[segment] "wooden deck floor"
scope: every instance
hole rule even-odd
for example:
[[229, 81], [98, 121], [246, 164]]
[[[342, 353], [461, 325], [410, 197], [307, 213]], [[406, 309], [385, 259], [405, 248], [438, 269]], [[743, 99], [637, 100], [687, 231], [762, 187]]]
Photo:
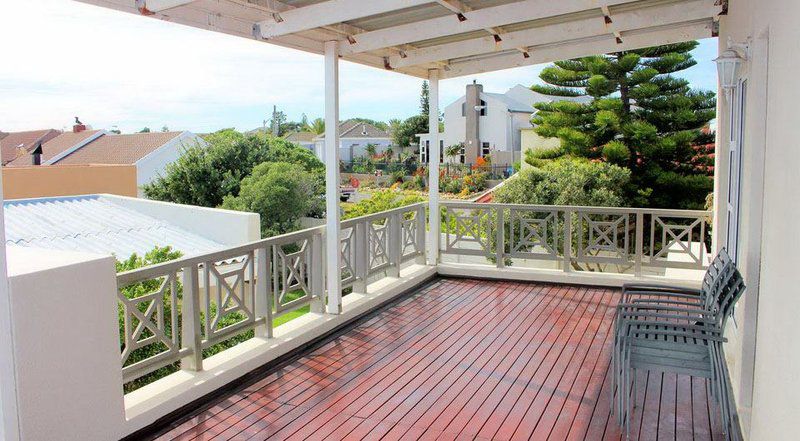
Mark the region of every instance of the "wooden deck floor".
[[[412, 295], [368, 318], [300, 358], [257, 381], [214, 402], [160, 434], [160, 439], [294, 439], [474, 439], [597, 440], [621, 438], [615, 417], [610, 416], [609, 367], [613, 311], [619, 295], [618, 290], [558, 285], [449, 279], [438, 279]], [[702, 440], [721, 439], [716, 408], [711, 405], [705, 380], [673, 375], [641, 374], [631, 439], [649, 440]]]

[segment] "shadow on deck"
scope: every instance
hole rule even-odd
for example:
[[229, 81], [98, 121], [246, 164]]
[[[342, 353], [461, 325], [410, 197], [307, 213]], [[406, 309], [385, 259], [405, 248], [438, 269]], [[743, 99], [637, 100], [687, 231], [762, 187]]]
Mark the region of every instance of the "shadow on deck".
[[[408, 296], [367, 317], [301, 356], [262, 376], [253, 383], [223, 395], [158, 434], [157, 439], [475, 439], [596, 440], [621, 438], [615, 417], [610, 416], [609, 372], [613, 314], [620, 291], [613, 289], [547, 284], [459, 279], [436, 279]], [[640, 378], [631, 439], [654, 439], [699, 440], [723, 439], [705, 380], [680, 375], [645, 373]]]

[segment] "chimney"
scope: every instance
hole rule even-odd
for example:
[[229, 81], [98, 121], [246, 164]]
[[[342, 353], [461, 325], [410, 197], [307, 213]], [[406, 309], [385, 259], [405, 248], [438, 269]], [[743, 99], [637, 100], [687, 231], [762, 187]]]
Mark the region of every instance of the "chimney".
[[75, 123], [73, 126], [73, 133], [79, 133], [85, 131], [87, 128], [79, 119], [76, 115], [75, 119]]
[[470, 163], [475, 162], [481, 151], [480, 146], [480, 138], [479, 123], [480, 117], [481, 95], [484, 88], [473, 79], [473, 83], [466, 86], [466, 96], [464, 114], [466, 120], [465, 124], [466, 128], [465, 139], [465, 162]]
[[33, 166], [37, 166], [41, 165], [42, 145], [40, 141], [32, 151], [31, 154], [31, 163]]

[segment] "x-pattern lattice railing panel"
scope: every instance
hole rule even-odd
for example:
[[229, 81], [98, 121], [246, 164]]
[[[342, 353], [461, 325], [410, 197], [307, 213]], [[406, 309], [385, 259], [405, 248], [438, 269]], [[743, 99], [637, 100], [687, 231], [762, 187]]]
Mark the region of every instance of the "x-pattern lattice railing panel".
[[442, 228], [446, 234], [445, 241], [445, 251], [454, 254], [477, 255], [489, 255], [493, 253], [491, 238], [497, 227], [497, 207], [484, 204], [458, 203], [449, 203], [445, 205], [445, 221]]
[[181, 351], [178, 316], [180, 288], [176, 271], [170, 270], [141, 281], [120, 286], [118, 293], [120, 316], [123, 322], [123, 328], [121, 338], [121, 359], [124, 377], [128, 378], [137, 374], [144, 375], [155, 370], [180, 356]]
[[295, 309], [299, 305], [304, 305], [310, 302], [314, 295], [311, 289], [311, 279], [312, 275], [311, 262], [312, 257], [311, 250], [311, 237], [294, 243], [278, 245], [273, 245], [273, 286], [275, 309], [277, 313]]
[[690, 268], [702, 263], [705, 256], [705, 249], [703, 242], [707, 236], [706, 219], [689, 216], [682, 216], [678, 214], [671, 215], [655, 215], [651, 216], [650, 235], [649, 258], [648, 264], [655, 266], [668, 265], [672, 263], [667, 261], [668, 255], [683, 254], [686, 258], [686, 262], [679, 262]]
[[[119, 316], [123, 323], [120, 340], [124, 382], [131, 382], [161, 368], [180, 362], [181, 369], [202, 370], [204, 350], [211, 348], [213, 353], [225, 348], [232, 338], [254, 330], [256, 336], [271, 338], [274, 318], [312, 304], [312, 312], [324, 309], [324, 227], [316, 227], [210, 253], [129, 271], [118, 275]], [[381, 272], [396, 277], [402, 263], [414, 258], [424, 260], [426, 227], [425, 204], [416, 204], [342, 222], [340, 239], [343, 285], [365, 290], [368, 277]]]
[[629, 242], [629, 237], [633, 232], [630, 221], [631, 213], [608, 212], [597, 209], [589, 211], [577, 211], [577, 223], [573, 225], [573, 235], [577, 237], [577, 245], [575, 252], [577, 261], [594, 263], [633, 264]]
[[516, 207], [508, 210], [509, 214], [508, 230], [509, 254], [512, 257], [553, 260], [558, 259], [559, 231], [559, 216], [557, 210], [541, 210]]
[[243, 255], [221, 262], [207, 261], [202, 266], [205, 305], [203, 317], [204, 347], [210, 346], [233, 334], [238, 330], [251, 324], [255, 321], [255, 315], [253, 309], [256, 294], [254, 280], [255, 252], [251, 251]]
[[706, 224], [710, 218], [710, 212], [704, 211], [594, 207], [552, 206], [456, 202], [447, 201], [442, 203], [444, 214], [442, 228], [446, 238], [443, 249], [443, 254], [483, 256], [501, 267], [517, 259], [561, 261], [563, 271], [578, 270], [641, 274], [642, 268], [678, 268], [703, 270], [706, 266], [706, 248], [710, 240]]

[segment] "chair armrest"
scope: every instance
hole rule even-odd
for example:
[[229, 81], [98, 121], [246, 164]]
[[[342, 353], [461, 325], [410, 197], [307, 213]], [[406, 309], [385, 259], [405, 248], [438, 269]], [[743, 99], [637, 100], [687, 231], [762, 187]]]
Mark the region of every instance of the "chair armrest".
[[672, 292], [678, 294], [689, 294], [700, 295], [703, 290], [678, 286], [654, 283], [634, 282], [623, 284], [622, 289], [623, 293], [630, 291], [664, 292]]
[[[680, 337], [695, 339], [702, 341], [723, 342], [728, 340], [722, 336], [721, 331], [714, 329], [708, 329], [701, 327], [690, 325], [675, 325], [664, 323], [660, 325], [647, 321], [640, 321], [635, 320], [627, 322], [627, 331], [623, 337], [627, 339], [643, 337], [633, 337], [632, 334], [645, 336], [648, 335], [656, 335]], [[652, 328], [633, 327], [635, 326], [652, 326]]]

